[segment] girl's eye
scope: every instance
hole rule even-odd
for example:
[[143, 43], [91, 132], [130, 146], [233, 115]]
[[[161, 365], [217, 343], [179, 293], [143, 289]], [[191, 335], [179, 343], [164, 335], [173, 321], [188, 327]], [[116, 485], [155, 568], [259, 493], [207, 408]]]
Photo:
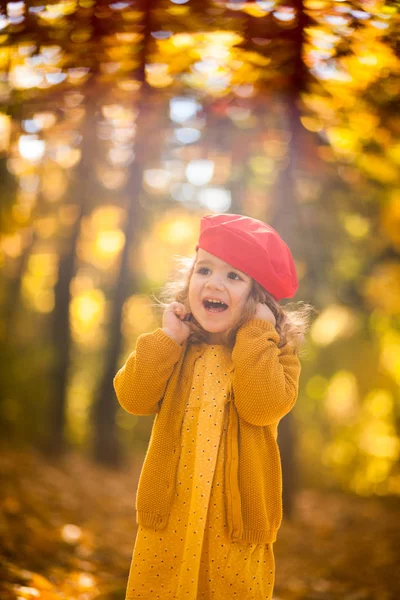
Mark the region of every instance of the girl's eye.
[[[241, 280], [241, 278], [237, 273], [233, 272], [229, 272], [228, 277], [232, 279]], [[210, 271], [210, 269], [206, 267], [202, 267], [197, 270], [197, 273], [203, 274], [207, 274], [203, 272], [205, 271]]]

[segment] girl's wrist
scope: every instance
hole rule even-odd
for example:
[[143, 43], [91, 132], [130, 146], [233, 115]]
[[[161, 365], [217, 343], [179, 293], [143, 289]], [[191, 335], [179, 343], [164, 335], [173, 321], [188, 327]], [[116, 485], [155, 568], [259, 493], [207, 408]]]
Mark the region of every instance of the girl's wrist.
[[162, 330], [162, 331], [177, 343], [180, 345], [182, 345], [183, 341], [176, 338], [176, 336], [174, 336], [168, 328], [163, 327]]

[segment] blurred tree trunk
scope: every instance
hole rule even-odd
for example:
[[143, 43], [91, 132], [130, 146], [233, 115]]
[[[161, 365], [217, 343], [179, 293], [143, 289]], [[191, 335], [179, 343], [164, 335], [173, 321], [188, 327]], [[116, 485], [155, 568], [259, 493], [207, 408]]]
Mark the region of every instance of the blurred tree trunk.
[[58, 455], [65, 450], [65, 415], [67, 396], [67, 386], [71, 339], [69, 309], [71, 296], [70, 285], [74, 273], [76, 245], [79, 234], [82, 216], [81, 207], [76, 219], [70, 237], [67, 242], [67, 248], [62, 253], [59, 260], [58, 279], [54, 289], [55, 295], [55, 305], [53, 313], [53, 323], [52, 328], [54, 349], [53, 372], [53, 400], [50, 408], [49, 441], [50, 449], [53, 454]]
[[[301, 156], [305, 131], [300, 120], [300, 108], [301, 94], [305, 90], [308, 74], [302, 58], [305, 32], [305, 28], [309, 23], [302, 0], [295, 0], [294, 4], [297, 14], [297, 26], [286, 33], [290, 41], [292, 50], [292, 66], [290, 73], [289, 85], [285, 90], [283, 100], [287, 108], [287, 128], [291, 135], [289, 145], [289, 158], [286, 168], [280, 171], [273, 194], [276, 204], [274, 215], [270, 223], [280, 234], [295, 256], [300, 257], [302, 252], [300, 241], [306, 232], [301, 222], [302, 216], [296, 196], [296, 177], [299, 171], [298, 167]], [[294, 501], [296, 490], [298, 486], [298, 468], [296, 464], [296, 433], [293, 413], [289, 412], [281, 421], [279, 425], [279, 445], [282, 461], [283, 483], [283, 502], [284, 514], [289, 518], [293, 516]]]
[[131, 249], [137, 244], [138, 236], [142, 223], [142, 212], [139, 198], [142, 188], [143, 171], [148, 153], [149, 142], [152, 138], [151, 132], [153, 119], [151, 113], [154, 108], [151, 104], [151, 91], [146, 82], [145, 73], [145, 68], [151, 36], [152, 26], [152, 11], [155, 1], [142, 2], [143, 18], [143, 39], [141, 64], [139, 73], [135, 73], [135, 78], [142, 82], [140, 97], [138, 107], [137, 129], [135, 139], [135, 161], [130, 171], [130, 175], [127, 187], [127, 212], [124, 232], [125, 242], [121, 257], [119, 270], [115, 284], [115, 291], [111, 307], [111, 315], [109, 323], [109, 343], [106, 351], [104, 372], [98, 388], [92, 410], [94, 423], [93, 436], [93, 456], [96, 461], [111, 466], [118, 466], [121, 462], [116, 426], [116, 414], [118, 406], [113, 387], [113, 379], [116, 373], [121, 346], [122, 335], [121, 328], [122, 309], [129, 292], [133, 293], [137, 291], [136, 276], [129, 271], [129, 260]]
[[53, 389], [53, 400], [50, 408], [49, 439], [48, 446], [53, 454], [58, 455], [67, 450], [65, 434], [65, 418], [67, 399], [68, 370], [70, 365], [71, 337], [70, 319], [71, 283], [75, 273], [75, 263], [77, 242], [80, 234], [82, 220], [88, 210], [90, 200], [90, 196], [93, 192], [90, 175], [92, 170], [93, 158], [93, 150], [96, 140], [95, 114], [96, 108], [95, 101], [90, 98], [96, 95], [89, 93], [87, 97], [86, 115], [82, 129], [82, 151], [81, 160], [74, 174], [74, 182], [70, 191], [71, 204], [76, 205], [77, 214], [71, 229], [70, 236], [61, 242], [61, 246], [58, 273], [58, 279], [54, 289], [55, 297], [55, 305], [53, 313], [52, 333], [54, 349], [53, 371], [52, 375]]

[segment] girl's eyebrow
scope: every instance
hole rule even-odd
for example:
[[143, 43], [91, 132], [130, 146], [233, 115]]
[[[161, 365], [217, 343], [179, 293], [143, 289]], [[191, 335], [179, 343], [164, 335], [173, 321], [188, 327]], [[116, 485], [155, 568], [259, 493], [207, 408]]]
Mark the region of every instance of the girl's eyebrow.
[[208, 260], [200, 260], [202, 261], [198, 261], [197, 260], [196, 265], [207, 264], [213, 264], [212, 261]]
[[[196, 265], [208, 264], [215, 265], [216, 263], [209, 259], [204, 259], [197, 262], [196, 261]], [[236, 269], [234, 268], [229, 265], [227, 266], [231, 269]]]

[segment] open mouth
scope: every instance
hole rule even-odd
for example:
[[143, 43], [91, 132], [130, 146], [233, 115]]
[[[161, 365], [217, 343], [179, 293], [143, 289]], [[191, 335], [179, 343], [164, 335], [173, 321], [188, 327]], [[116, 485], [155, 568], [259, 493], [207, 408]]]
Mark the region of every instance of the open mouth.
[[228, 305], [220, 301], [213, 300], [209, 300], [205, 299], [204, 301], [203, 299], [203, 305], [205, 309], [209, 312], [212, 312], [217, 313], [225, 311], [228, 307]]

